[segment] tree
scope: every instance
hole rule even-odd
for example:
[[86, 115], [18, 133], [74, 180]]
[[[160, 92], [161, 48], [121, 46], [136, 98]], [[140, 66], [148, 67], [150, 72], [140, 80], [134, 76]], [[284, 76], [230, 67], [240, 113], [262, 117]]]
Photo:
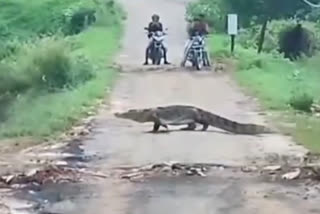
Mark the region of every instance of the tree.
[[267, 19], [269, 20], [274, 19], [294, 17], [298, 11], [306, 13], [311, 11], [311, 7], [302, 0], [280, 0], [282, 1], [276, 0], [223, 0], [226, 8], [231, 12], [237, 13], [242, 21], [242, 24], [246, 26], [249, 25], [254, 16], [256, 22], [262, 24]]
[[304, 14], [311, 11], [311, 7], [302, 0], [224, 0], [225, 7], [228, 8], [230, 12], [233, 12], [238, 14], [241, 21], [242, 27], [248, 27], [253, 21], [262, 25], [258, 47], [258, 54], [262, 51], [263, 44], [268, 22], [273, 19], [285, 18], [294, 17], [299, 11], [299, 14]]

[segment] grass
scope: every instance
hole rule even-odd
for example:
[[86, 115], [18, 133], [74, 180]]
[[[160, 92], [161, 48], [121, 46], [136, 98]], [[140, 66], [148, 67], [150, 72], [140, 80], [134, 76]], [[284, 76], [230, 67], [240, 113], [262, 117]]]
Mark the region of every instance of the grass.
[[[312, 58], [293, 63], [277, 55], [267, 54], [263, 53], [259, 55], [256, 54], [256, 50], [251, 49], [247, 49], [237, 46], [234, 58], [236, 58], [237, 70], [234, 74], [240, 85], [246, 87], [253, 95], [257, 96], [266, 109], [278, 112], [281, 117], [282, 121], [288, 122], [296, 124], [295, 128], [286, 128], [282, 126], [283, 130], [288, 131], [295, 139], [299, 143], [303, 144], [309, 149], [316, 152], [320, 152], [320, 144], [318, 140], [320, 132], [320, 118], [316, 118], [310, 114], [304, 113], [299, 113], [290, 108], [288, 105], [289, 100], [294, 94], [305, 93], [312, 95], [316, 100], [320, 100], [320, 72], [316, 69], [320, 67], [319, 55]], [[229, 47], [228, 42], [228, 37], [221, 35], [215, 35], [209, 40], [213, 57], [214, 56], [225, 58], [231, 57], [229, 50], [225, 47]]]
[[[1, 127], [0, 136], [9, 137], [26, 136], [41, 137], [45, 137], [67, 129], [80, 118], [85, 115], [89, 106], [93, 105], [96, 98], [103, 98], [106, 94], [106, 87], [110, 87], [115, 77], [116, 71], [107, 67], [107, 61], [117, 49], [118, 40], [116, 35], [119, 35], [119, 30], [115, 28], [110, 29], [101, 27], [94, 27], [92, 29], [79, 36], [79, 41], [82, 47], [80, 51], [93, 59], [100, 67], [95, 78], [72, 90], [67, 90], [63, 92], [48, 94], [29, 93], [25, 94], [14, 103], [11, 108], [8, 121]], [[99, 43], [96, 41], [104, 41]]]
[[9, 38], [8, 35], [17, 37], [22, 38], [28, 38], [35, 35], [39, 33], [56, 33], [59, 28], [63, 27], [66, 23], [63, 22], [63, 17], [66, 11], [82, 6], [92, 6], [94, 1], [73, 0], [36, 0], [32, 1], [16, 0], [9, 1], [0, 1], [0, 27], [3, 31], [1, 32], [0, 37], [3, 39]]
[[112, 87], [112, 83], [116, 76], [116, 70], [108, 67], [112, 61], [112, 58], [118, 49], [122, 30], [119, 13], [113, 15], [118, 17], [112, 17], [118, 21], [112, 24], [100, 23], [98, 22], [80, 34], [65, 39], [72, 41], [75, 47], [71, 54], [76, 55], [80, 54], [86, 56], [94, 67], [95, 76], [89, 80], [77, 86], [52, 93], [34, 88], [20, 94], [17, 99], [10, 103], [7, 114], [8, 116], [4, 122], [0, 124], [0, 139], [9, 138], [30, 136], [36, 139], [41, 139], [45, 137], [53, 137], [69, 128], [82, 117], [86, 115], [89, 109], [96, 104], [97, 99], [104, 98], [107, 94], [106, 89]]
[[72, 90], [67, 90], [63, 92], [50, 94], [26, 93], [22, 97], [15, 101], [10, 109], [9, 118], [1, 128], [0, 132], [0, 136], [5, 137], [32, 136], [37, 138], [49, 136], [55, 133], [68, 129], [73, 123], [86, 114], [88, 107], [94, 104], [94, 101], [99, 98], [103, 98], [106, 94], [106, 87], [110, 87], [114, 79], [116, 74], [115, 70], [107, 67], [107, 62], [111, 60], [111, 57], [118, 48], [118, 40], [120, 33], [118, 27], [109, 28], [101, 27], [93, 27], [78, 37], [79, 43], [82, 47], [76, 51], [82, 53], [91, 58], [99, 68], [95, 78]]

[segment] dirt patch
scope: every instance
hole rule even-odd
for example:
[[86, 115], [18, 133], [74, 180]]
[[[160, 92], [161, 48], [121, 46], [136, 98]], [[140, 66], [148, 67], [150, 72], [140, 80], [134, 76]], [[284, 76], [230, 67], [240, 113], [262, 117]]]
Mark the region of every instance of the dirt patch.
[[139, 167], [119, 167], [114, 169], [123, 170], [120, 176], [121, 179], [127, 179], [131, 181], [136, 181], [142, 179], [142, 180], [151, 177], [156, 177], [160, 175], [171, 176], [195, 176], [206, 177], [206, 174], [213, 170], [217, 170], [222, 172], [227, 170], [231, 170], [232, 172], [236, 172], [250, 173], [256, 176], [261, 176], [272, 181], [289, 180], [312, 180], [320, 183], [320, 162], [314, 163], [304, 163], [296, 164], [270, 165], [259, 166], [255, 165], [237, 166], [211, 163], [175, 163], [170, 162], [166, 163], [152, 164], [148, 165]]
[[0, 140], [1, 147], [0, 149], [0, 153], [3, 154], [16, 153], [24, 149], [29, 148], [32, 146], [34, 146], [40, 143], [41, 141], [31, 137], [18, 137], [16, 138], [4, 139]]

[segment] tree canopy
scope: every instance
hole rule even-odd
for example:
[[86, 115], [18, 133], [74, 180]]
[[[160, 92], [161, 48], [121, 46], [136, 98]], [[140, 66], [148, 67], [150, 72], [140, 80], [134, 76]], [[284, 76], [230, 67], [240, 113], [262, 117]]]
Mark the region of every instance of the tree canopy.
[[286, 18], [293, 17], [297, 15], [304, 15], [310, 12], [312, 8], [301, 0], [223, 0], [222, 2], [229, 12], [233, 12], [238, 14], [241, 19], [243, 24], [246, 25], [250, 23], [253, 19], [258, 22], [262, 22], [266, 19], [273, 19]]

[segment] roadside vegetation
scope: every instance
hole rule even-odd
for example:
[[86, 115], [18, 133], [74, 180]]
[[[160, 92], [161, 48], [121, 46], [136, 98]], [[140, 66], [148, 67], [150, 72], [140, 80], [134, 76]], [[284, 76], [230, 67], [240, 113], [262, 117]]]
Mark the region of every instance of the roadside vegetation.
[[0, 3], [0, 138], [25, 137], [32, 137], [38, 139], [54, 135], [69, 128], [84, 115], [96, 103], [97, 99], [105, 97], [106, 89], [111, 87], [116, 74], [115, 70], [109, 68], [112, 58], [119, 45], [119, 38], [121, 34], [121, 22], [124, 15], [119, 6], [112, 0], [37, 0], [31, 1], [14, 0]]
[[[282, 119], [282, 123], [278, 123], [279, 127], [286, 133], [290, 134], [300, 143], [315, 152], [320, 152], [320, 144], [318, 139], [320, 132], [319, 104], [320, 100], [320, 74], [319, 70], [320, 64], [320, 24], [317, 18], [320, 13], [320, 9], [314, 9], [300, 0], [269, 1], [265, 0], [258, 1], [250, 0], [244, 0], [240, 2], [235, 0], [202, 0], [190, 4], [187, 10], [187, 19], [201, 12], [205, 13], [207, 19], [214, 29], [209, 42], [214, 60], [221, 59], [232, 61], [236, 67], [234, 75], [240, 84], [249, 90], [249, 93], [258, 97], [265, 108], [274, 111], [274, 120]], [[231, 56], [230, 49], [230, 39], [226, 32], [226, 15], [231, 12], [239, 14], [240, 29], [236, 41], [235, 53]], [[264, 40], [260, 38], [263, 27], [265, 27]]]

